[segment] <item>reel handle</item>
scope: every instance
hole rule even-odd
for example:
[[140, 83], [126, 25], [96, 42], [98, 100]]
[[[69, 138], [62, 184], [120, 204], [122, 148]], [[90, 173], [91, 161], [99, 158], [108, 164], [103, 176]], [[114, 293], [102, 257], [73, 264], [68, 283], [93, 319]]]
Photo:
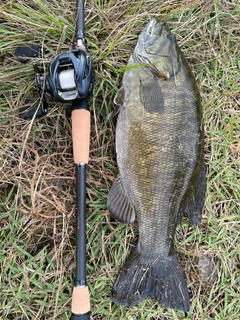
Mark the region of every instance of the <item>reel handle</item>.
[[47, 112], [47, 106], [46, 102], [42, 101], [39, 106], [39, 107], [28, 109], [28, 107], [21, 107], [19, 110], [19, 117], [24, 120], [30, 120], [35, 116], [36, 118], [40, 118], [44, 116]]

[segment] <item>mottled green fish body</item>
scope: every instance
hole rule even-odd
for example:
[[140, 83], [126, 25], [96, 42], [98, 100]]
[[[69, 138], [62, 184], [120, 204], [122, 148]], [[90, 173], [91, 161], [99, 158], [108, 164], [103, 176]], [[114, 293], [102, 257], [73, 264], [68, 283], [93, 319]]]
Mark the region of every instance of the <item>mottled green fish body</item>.
[[177, 44], [176, 40], [164, 23], [158, 23], [156, 19], [152, 19], [141, 33], [133, 54], [128, 63], [128, 67], [123, 76], [123, 85], [115, 97], [115, 102], [119, 107], [119, 112], [116, 133], [116, 149], [119, 174], [109, 193], [108, 200], [108, 206], [110, 213], [115, 219], [124, 223], [131, 223], [137, 216], [139, 231], [139, 240], [136, 247], [121, 270], [112, 290], [112, 299], [115, 303], [129, 306], [139, 304], [143, 299], [152, 298], [157, 300], [163, 305], [167, 307], [185, 311], [189, 309], [189, 296], [187, 288], [174, 248], [174, 238], [177, 226], [184, 210], [188, 213], [191, 225], [200, 223], [205, 191], [205, 174], [203, 160], [203, 123], [199, 92], [193, 75]]

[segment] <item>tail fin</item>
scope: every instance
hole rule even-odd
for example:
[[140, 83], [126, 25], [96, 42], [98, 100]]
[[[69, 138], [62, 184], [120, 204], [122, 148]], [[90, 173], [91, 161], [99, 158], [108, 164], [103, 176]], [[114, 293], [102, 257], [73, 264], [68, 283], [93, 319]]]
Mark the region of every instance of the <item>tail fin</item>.
[[177, 258], [176, 254], [163, 259], [161, 258], [150, 260], [143, 257], [138, 252], [136, 247], [121, 270], [113, 286], [111, 299], [114, 303], [127, 306], [138, 305], [142, 300], [150, 298], [155, 299], [165, 307], [188, 312], [190, 305], [189, 295], [186, 283], [184, 279], [182, 271]]

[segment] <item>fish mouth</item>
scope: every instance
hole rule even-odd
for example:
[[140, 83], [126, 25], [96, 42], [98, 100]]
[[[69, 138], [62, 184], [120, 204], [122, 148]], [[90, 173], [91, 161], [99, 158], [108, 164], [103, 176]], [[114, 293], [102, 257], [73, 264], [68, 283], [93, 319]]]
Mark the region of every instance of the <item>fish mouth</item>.
[[152, 18], [146, 27], [147, 34], [147, 38], [155, 36], [161, 36], [166, 37], [171, 36], [171, 32], [167, 26], [166, 23], [162, 22], [159, 22], [156, 18]]
[[171, 46], [175, 44], [175, 38], [168, 27], [165, 22], [158, 21], [156, 18], [152, 18], [146, 27], [145, 32], [143, 39], [143, 47], [146, 53], [150, 55], [158, 55], [162, 57], [168, 57], [169, 53], [165, 50], [164, 50], [160, 53], [155, 44], [156, 43], [158, 43], [159, 48], [164, 46], [168, 44]]
[[160, 48], [170, 43], [170, 45], [173, 44], [175, 38], [172, 34], [166, 23], [159, 21], [155, 18], [152, 18], [140, 34], [139, 39], [134, 51], [134, 56], [136, 60], [140, 63], [146, 63], [151, 64], [149, 60], [150, 56], [154, 56], [156, 55], [164, 57], [165, 55], [167, 58], [167, 52], [160, 52], [159, 48]]

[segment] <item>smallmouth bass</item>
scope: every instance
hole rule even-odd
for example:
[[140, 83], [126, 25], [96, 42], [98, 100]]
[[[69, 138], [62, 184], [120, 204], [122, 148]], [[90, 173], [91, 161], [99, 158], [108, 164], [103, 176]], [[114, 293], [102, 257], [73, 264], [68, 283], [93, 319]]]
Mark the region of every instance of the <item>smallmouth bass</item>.
[[122, 86], [117, 93], [114, 102], [119, 107], [116, 134], [116, 148], [119, 173], [110, 190], [108, 197], [108, 210], [115, 219], [123, 223], [132, 223], [137, 216], [139, 232], [138, 244], [130, 255], [115, 281], [112, 291], [112, 301], [117, 304], [128, 306], [137, 305], [144, 299], [153, 298], [166, 307], [185, 311], [189, 311], [190, 303], [188, 290], [174, 247], [174, 239], [177, 226], [182, 217], [183, 211], [187, 212], [191, 225], [200, 224], [206, 185], [203, 148], [204, 136], [200, 97], [197, 85], [193, 75], [186, 61], [177, 44], [175, 37], [170, 31], [165, 23], [158, 22], [154, 17], [141, 32], [133, 54], [129, 60], [127, 69], [124, 73]]

